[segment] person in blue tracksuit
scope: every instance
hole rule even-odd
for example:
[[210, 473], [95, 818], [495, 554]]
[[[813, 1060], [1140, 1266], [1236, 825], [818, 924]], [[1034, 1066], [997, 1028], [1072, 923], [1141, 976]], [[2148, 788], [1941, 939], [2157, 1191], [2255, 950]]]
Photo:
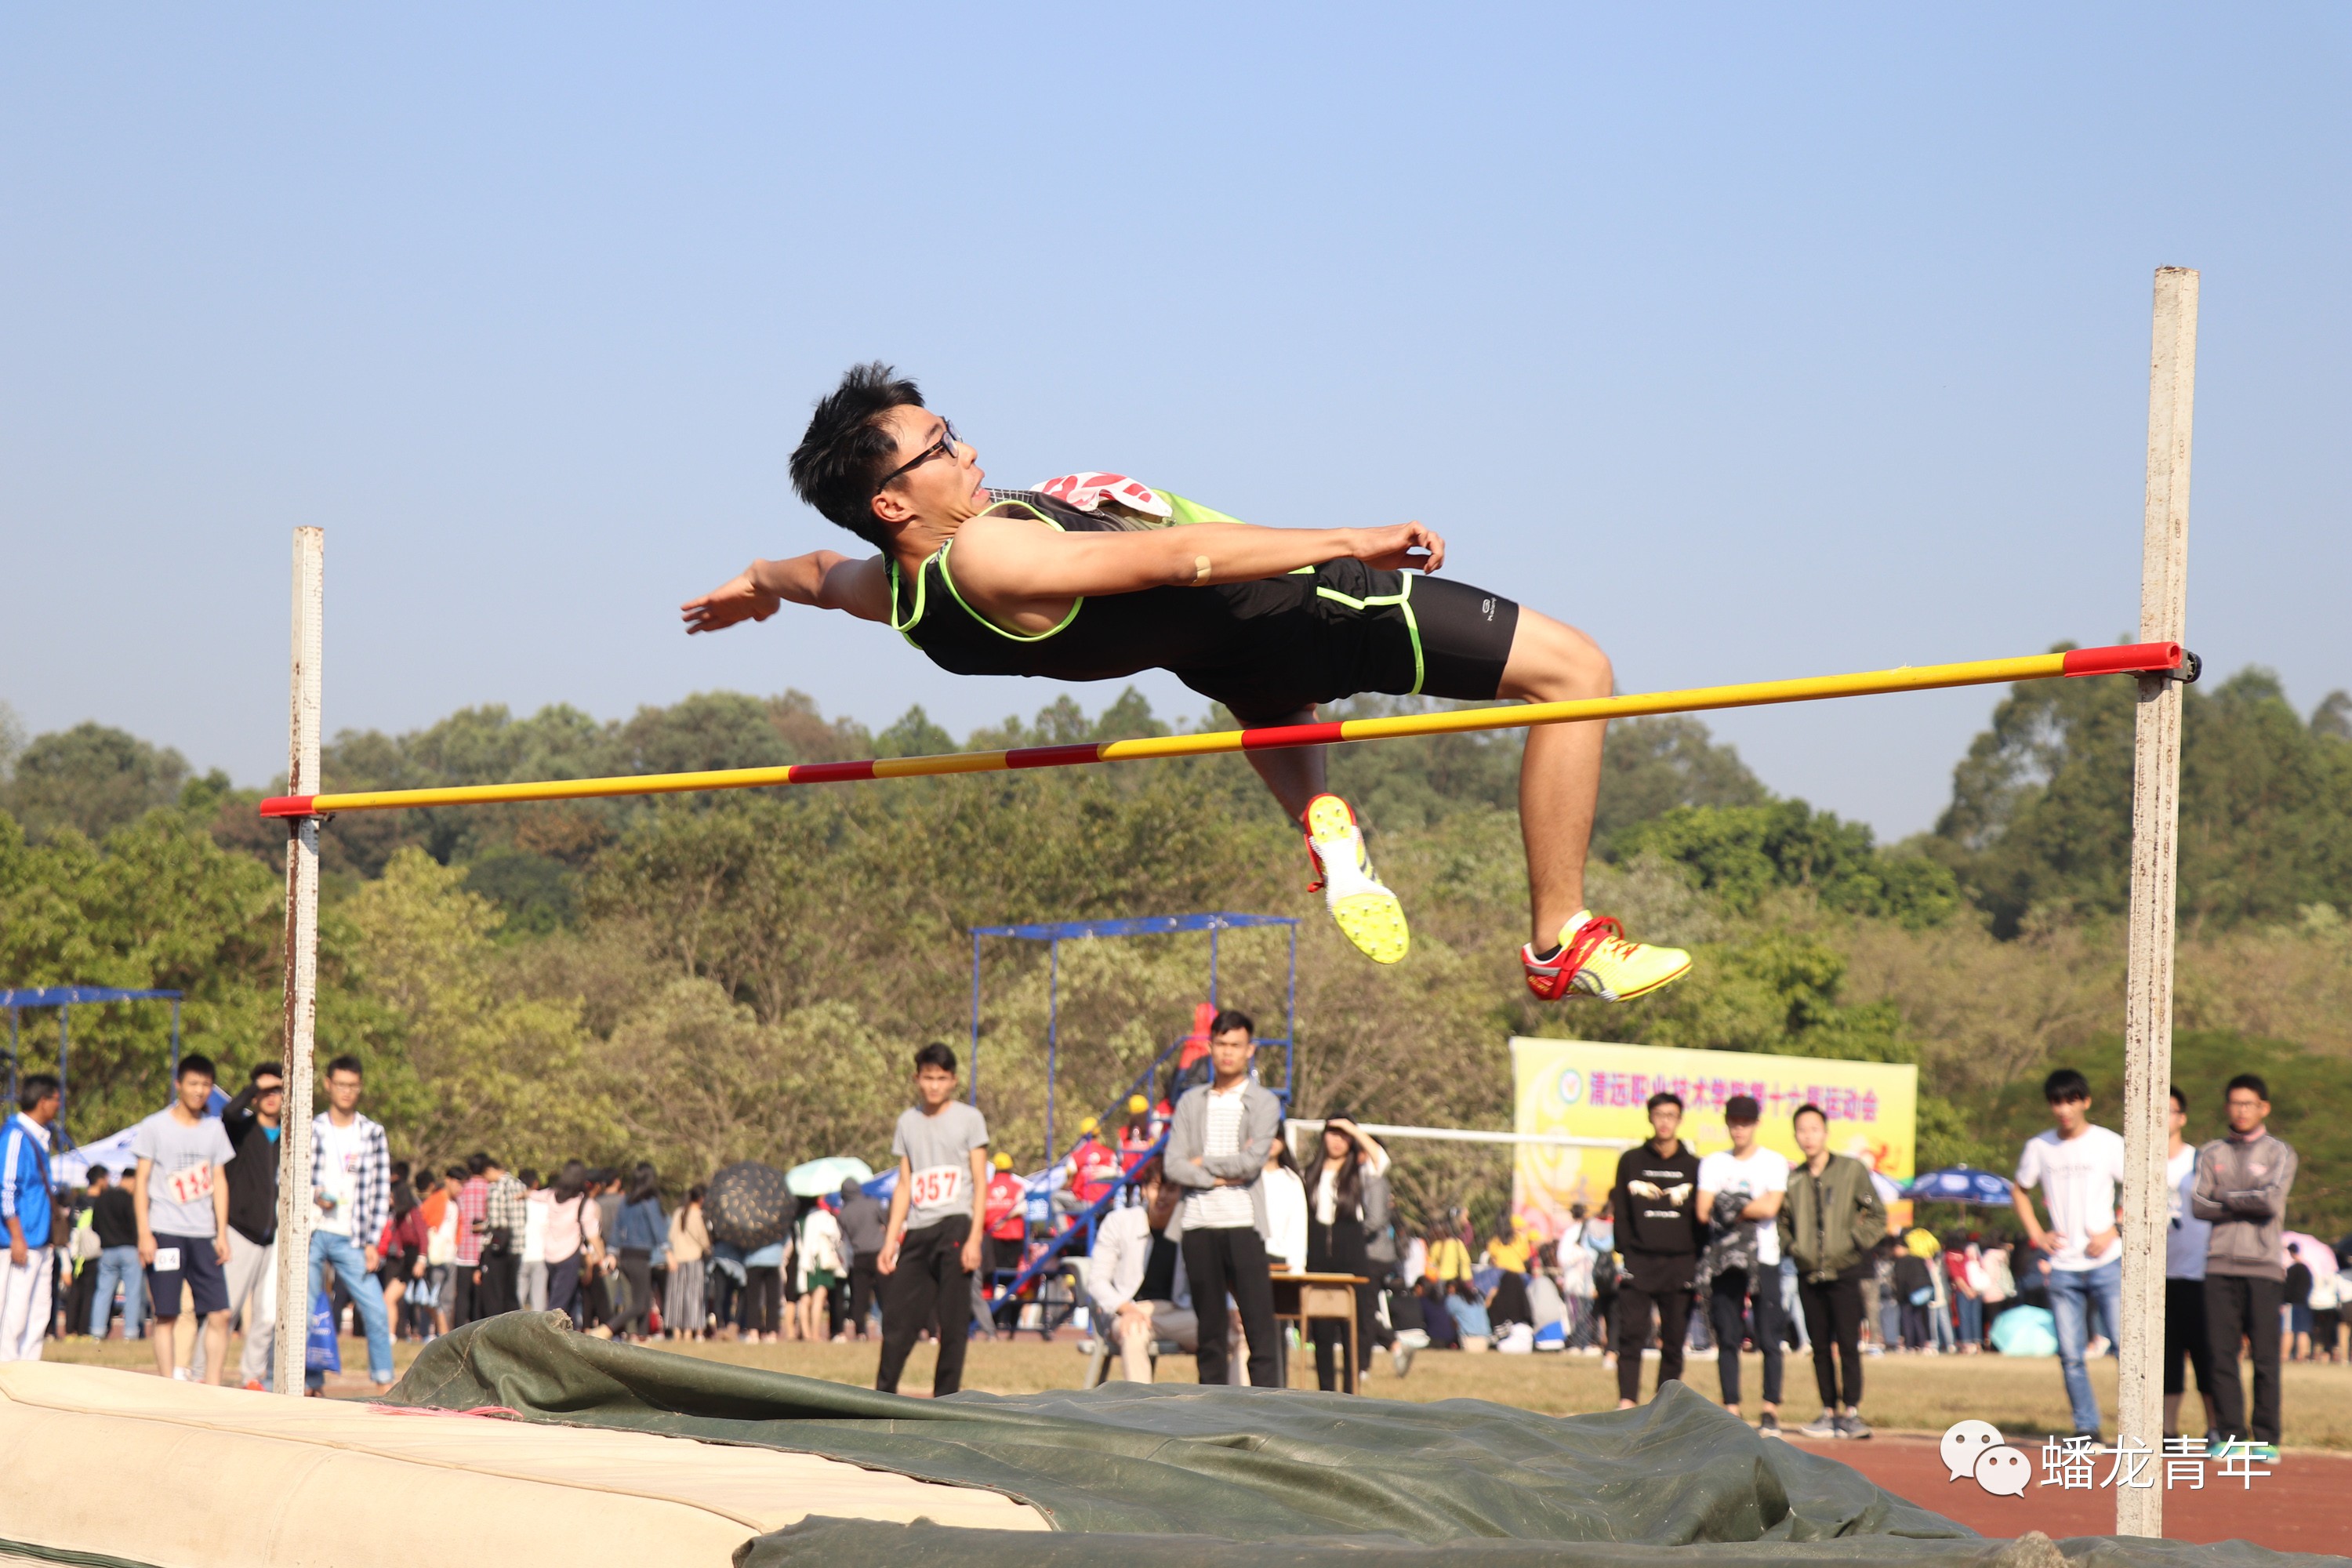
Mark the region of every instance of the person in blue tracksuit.
[[0, 1135], [0, 1220], [8, 1234], [8, 1259], [0, 1276], [0, 1362], [39, 1359], [52, 1313], [51, 1294], [55, 1268], [49, 1156], [52, 1125], [61, 1106], [61, 1085], [55, 1076], [33, 1073], [21, 1079], [18, 1113], [10, 1117]]

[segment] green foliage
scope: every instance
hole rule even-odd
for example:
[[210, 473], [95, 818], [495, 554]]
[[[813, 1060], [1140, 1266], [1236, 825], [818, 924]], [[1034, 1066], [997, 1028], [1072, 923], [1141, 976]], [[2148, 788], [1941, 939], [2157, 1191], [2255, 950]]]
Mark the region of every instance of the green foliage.
[[121, 730], [86, 721], [71, 730], [41, 735], [16, 753], [0, 787], [0, 808], [14, 816], [31, 842], [41, 843], [69, 828], [95, 839], [129, 824], [153, 807], [173, 804], [190, 772], [185, 759], [176, 751], [153, 746]]
[[1636, 1043], [1855, 1060], [1905, 1062], [1916, 1060], [1916, 1047], [1905, 1034], [1899, 1011], [1891, 1002], [1850, 1005], [1842, 997], [1848, 961], [1822, 936], [1801, 931], [1768, 927], [1743, 932], [1737, 939], [1697, 946], [1694, 972], [1673, 987], [1611, 1012], [1612, 1037]]
[[[2037, 910], [2056, 917], [2123, 911], [2128, 890], [2135, 687], [2128, 679], [2105, 679], [2027, 682], [2014, 688], [1955, 772], [1952, 803], [1937, 826], [1943, 853], [2001, 936], [2014, 934]], [[2352, 906], [2352, 743], [2342, 732], [2351, 705], [2330, 699], [2306, 723], [2288, 706], [2274, 676], [2251, 668], [2212, 689], [2190, 686], [2185, 693], [2180, 805], [2179, 901], [2183, 919], [2221, 925], [2291, 919], [2299, 906], [2322, 902]]]
[[[100, 846], [68, 825], [40, 846], [28, 846], [16, 820], [0, 812], [0, 980], [12, 986], [81, 984], [184, 990], [183, 1047], [214, 1056], [225, 1075], [278, 1052], [280, 888], [265, 866], [224, 850], [186, 814], [163, 807], [112, 830]], [[130, 1003], [73, 1008], [68, 1131], [81, 1137], [103, 1133], [160, 1107], [166, 1095], [170, 1011], [163, 1003]], [[26, 1014], [21, 1046], [26, 1066], [54, 1062], [54, 1015]]]
[[494, 937], [504, 917], [488, 901], [464, 889], [465, 872], [439, 865], [412, 847], [394, 854], [383, 877], [358, 891], [347, 911], [359, 941], [349, 961], [350, 982], [362, 996], [380, 1005], [392, 1026], [363, 1059], [368, 1068], [368, 1110], [415, 1156], [437, 1165], [478, 1148], [497, 1151], [516, 1163], [557, 1161], [575, 1150], [609, 1148], [618, 1142], [609, 1108], [592, 1082], [579, 1005], [570, 999], [514, 996], [497, 984]]
[[1866, 825], [1843, 823], [1832, 814], [1813, 812], [1802, 800], [1740, 806], [1681, 806], [1627, 828], [1614, 840], [1621, 856], [1654, 855], [1686, 868], [1699, 885], [1741, 913], [1753, 912], [1773, 889], [1808, 889], [1823, 907], [1851, 914], [1895, 919], [1914, 928], [1939, 924], [1954, 912], [1959, 900], [1948, 868], [1922, 856], [1881, 852]]
[[[1921, 1160], [2003, 1166], [2042, 1115], [2031, 1089], [2053, 1059], [2091, 1060], [2121, 1009], [2117, 931], [2131, 717], [2128, 682], [2074, 680], [2018, 688], [1956, 778], [1953, 808], [1924, 855], [1767, 791], [1693, 719], [1615, 724], [1605, 754], [1590, 900], [1642, 937], [1694, 947], [1698, 965], [1682, 984], [1627, 1006], [1534, 1005], [1515, 962], [1526, 919], [1514, 732], [1334, 748], [1331, 776], [1372, 827], [1381, 869], [1413, 910], [1413, 957], [1392, 969], [1364, 964], [1324, 920], [1293, 827], [1239, 757], [830, 788], [341, 816], [327, 831], [319, 1039], [369, 1063], [368, 1103], [406, 1154], [440, 1162], [483, 1146], [519, 1163], [649, 1158], [675, 1184], [728, 1160], [854, 1152], [881, 1163], [915, 1046], [966, 1037], [971, 925], [1220, 908], [1301, 916], [1297, 1106], [1398, 1121], [1499, 1128], [1509, 1118], [1507, 1036], [1520, 1032], [1919, 1065]], [[2180, 954], [2181, 1072], [2209, 1089], [2244, 1063], [2270, 1069], [2307, 1160], [2298, 1215], [2340, 1212], [2352, 967], [2340, 869], [2348, 699], [2299, 721], [2260, 677], [2190, 695], [2182, 907], [2198, 916]], [[0, 816], [0, 980], [184, 986], [189, 1043], [240, 1068], [278, 1053], [283, 833], [218, 774], [189, 779], [169, 753], [76, 731], [25, 748], [52, 794], [131, 814], [93, 837], [59, 819], [37, 842]], [[945, 752], [955, 742], [918, 708], [877, 736], [793, 693], [764, 700], [713, 692], [606, 724], [572, 710], [470, 709], [411, 735], [343, 734], [327, 756], [331, 787], [389, 787]], [[1205, 996], [1205, 941], [1192, 936], [1065, 944], [1060, 959], [1057, 1142], [1155, 1057]], [[988, 943], [981, 1095], [1000, 1144], [1032, 1161], [1045, 1144], [1046, 954], [1027, 943]], [[116, 1127], [160, 1101], [165, 1010], [126, 1006], [77, 1012], [74, 1129]], [[1409, 1217], [1495, 1203], [1508, 1163], [1486, 1149], [1433, 1144], [1396, 1150], [1395, 1189]], [[1092, 720], [1069, 699], [967, 736], [969, 748], [1096, 741], [1170, 729], [1132, 689]], [[1235, 933], [1221, 945], [1222, 999], [1279, 1018], [1286, 943], [1279, 933]], [[1992, 921], [1954, 919], [1964, 886]], [[1428, 706], [1375, 698], [1343, 716]]]
[[[2297, 1150], [2300, 1173], [2288, 1202], [2287, 1226], [2332, 1239], [2352, 1227], [2352, 1058], [2311, 1051], [2298, 1044], [2226, 1030], [2185, 1030], [2174, 1035], [2172, 1083], [2182, 1089], [2190, 1113], [2184, 1138], [2196, 1144], [2226, 1135], [2223, 1085], [2236, 1072], [2255, 1071], [2269, 1084], [2273, 1107], [2269, 1129]], [[2003, 1173], [2012, 1168], [2022, 1142], [2052, 1125], [2038, 1073], [1962, 1102], [1988, 1155], [1979, 1162]], [[2093, 1121], [2120, 1130], [2124, 1057], [2121, 1037], [2107, 1034], [2066, 1055], [2062, 1063], [2081, 1070], [2091, 1084]]]

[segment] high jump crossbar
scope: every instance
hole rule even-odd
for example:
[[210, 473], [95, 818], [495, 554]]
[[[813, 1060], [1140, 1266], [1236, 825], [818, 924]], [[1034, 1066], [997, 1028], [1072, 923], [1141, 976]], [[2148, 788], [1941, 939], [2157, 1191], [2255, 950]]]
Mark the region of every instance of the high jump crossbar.
[[[1637, 1140], [1601, 1138], [1560, 1134], [1521, 1133], [1489, 1130], [1434, 1128], [1362, 1122], [1354, 1122], [1356, 1129], [1378, 1138], [1395, 1138], [1475, 1143], [1590, 1148], [1622, 1151], [1637, 1146]], [[1319, 1132], [1327, 1123], [1321, 1119], [1288, 1118], [1285, 1123], [1286, 1133]]]
[[258, 810], [264, 818], [309, 818], [345, 812], [562, 800], [960, 774], [1179, 757], [1228, 754], [1349, 742], [1488, 731], [1559, 723], [1708, 710], [2098, 674], [2164, 675], [2194, 680], [2197, 661], [2176, 642], [2152, 642], [2013, 658], [1604, 698], [1083, 743], [898, 758], [614, 777], [398, 790], [294, 795], [263, 800]]

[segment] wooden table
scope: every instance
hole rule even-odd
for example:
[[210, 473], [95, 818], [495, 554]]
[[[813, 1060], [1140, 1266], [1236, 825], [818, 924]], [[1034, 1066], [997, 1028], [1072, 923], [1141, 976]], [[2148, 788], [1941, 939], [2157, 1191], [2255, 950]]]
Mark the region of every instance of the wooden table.
[[[1344, 1321], [1346, 1327], [1345, 1393], [1357, 1394], [1359, 1363], [1357, 1288], [1370, 1283], [1366, 1278], [1342, 1273], [1288, 1273], [1277, 1271], [1271, 1275], [1277, 1331], [1284, 1322], [1297, 1322], [1302, 1345], [1311, 1342], [1311, 1324], [1318, 1321]], [[1282, 1350], [1283, 1386], [1290, 1386], [1287, 1342]]]

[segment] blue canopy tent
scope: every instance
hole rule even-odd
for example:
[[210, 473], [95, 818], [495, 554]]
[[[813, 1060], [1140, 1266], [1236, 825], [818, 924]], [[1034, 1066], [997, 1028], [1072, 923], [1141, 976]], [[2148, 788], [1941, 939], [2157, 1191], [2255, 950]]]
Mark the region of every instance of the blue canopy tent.
[[[1269, 927], [1288, 927], [1288, 973], [1285, 1032], [1280, 1038], [1260, 1037], [1255, 1043], [1262, 1047], [1279, 1045], [1285, 1049], [1285, 1077], [1278, 1095], [1288, 1104], [1293, 1076], [1298, 920], [1294, 917], [1222, 912], [973, 928], [969, 1099], [977, 1104], [982, 1000], [982, 938], [1003, 937], [1049, 944], [1049, 1004], [1047, 1038], [1047, 1097], [1045, 1115], [1045, 1163], [1050, 1168], [1055, 1157], [1055, 1073], [1058, 1041], [1058, 954], [1062, 941], [1199, 931], [1209, 934], [1209, 1000], [1213, 1006], [1219, 999], [1219, 937], [1223, 931]], [[1137, 1081], [1140, 1086], [1181, 1040], [1165, 1048]]]
[[138, 989], [82, 985], [0, 989], [0, 1006], [8, 1016], [8, 1091], [11, 1101], [16, 1097], [19, 1070], [19, 1029], [21, 1010], [31, 1007], [56, 1007], [58, 1012], [58, 1076], [60, 1081], [60, 1107], [57, 1124], [63, 1142], [70, 1145], [70, 1135], [66, 1132], [68, 1100], [65, 1090], [69, 1063], [69, 1010], [72, 1005], [146, 1000], [167, 1000], [171, 1003], [170, 1057], [173, 1076], [176, 1078], [179, 1055], [181, 1004], [184, 994], [175, 989]]
[[[995, 936], [1049, 944], [1049, 989], [1045, 1168], [1028, 1183], [1032, 1197], [1050, 1187], [1055, 1163], [1055, 1108], [1058, 1028], [1058, 956], [1062, 941], [1203, 931], [1209, 936], [1209, 1001], [1213, 1007], [1219, 1001], [1220, 935], [1229, 930], [1287, 927], [1287, 973], [1284, 1033], [1278, 1037], [1256, 1037], [1257, 1047], [1282, 1046], [1286, 1056], [1282, 1086], [1275, 1091], [1286, 1108], [1292, 1100], [1295, 1052], [1298, 919], [1292, 917], [1219, 911], [1188, 914], [972, 928], [970, 1100], [978, 1102], [982, 998], [982, 938]], [[1078, 1242], [1090, 1246], [1095, 1227], [1132, 1180], [1124, 1171], [1099, 1200], [1074, 1216], [1072, 1226], [1050, 1240], [1042, 1254], [1016, 1270], [1002, 1271], [998, 1289], [989, 1295], [992, 1305], [1019, 1292], [1036, 1278], [1059, 1267], [1064, 1252]], [[1147, 1086], [1162, 1063], [1184, 1043], [1181, 1036], [1163, 1049], [1111, 1103], [1113, 1108]], [[1145, 1155], [1155, 1158], [1165, 1147], [1165, 1134]], [[1116, 1111], [1107, 1107], [1101, 1118], [1108, 1124]]]
[[1993, 1173], [1961, 1164], [1916, 1175], [1906, 1188], [1906, 1195], [1915, 1200], [1953, 1203], [1976, 1206], [2008, 1207], [2012, 1203], [2011, 1184], [2006, 1179]]

